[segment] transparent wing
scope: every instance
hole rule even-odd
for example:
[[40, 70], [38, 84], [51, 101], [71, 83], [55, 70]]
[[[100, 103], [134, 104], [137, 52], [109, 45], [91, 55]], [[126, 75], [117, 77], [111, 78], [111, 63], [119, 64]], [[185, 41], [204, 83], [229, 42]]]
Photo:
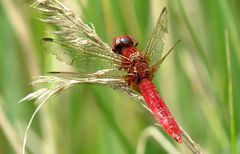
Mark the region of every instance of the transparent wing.
[[109, 71], [107, 70], [103, 70], [90, 74], [84, 74], [73, 72], [53, 72], [47, 73], [49, 74], [45, 76], [41, 76], [31, 84], [36, 85], [43, 85], [49, 83], [53, 85], [49, 88], [42, 88], [34, 92], [29, 94], [21, 100], [18, 102], [22, 102], [27, 100], [31, 100], [35, 99], [37, 104], [40, 104], [45, 102], [52, 97], [55, 96], [64, 91], [70, 87], [74, 86], [74, 85], [87, 83], [90, 84], [90, 83], [97, 84], [110, 87], [116, 90], [119, 90], [125, 93], [135, 100], [141, 105], [149, 111], [151, 112], [151, 111], [145, 104], [143, 97], [140, 93], [129, 87], [125, 80], [120, 76], [115, 75], [110, 78], [109, 77]]
[[151, 112], [151, 111], [145, 104], [145, 102], [143, 96], [138, 92], [131, 88], [122, 77], [117, 75], [114, 73], [115, 75], [110, 78], [108, 78], [110, 73], [109, 70], [102, 70], [91, 74], [83, 74], [72, 72], [50, 72], [49, 75], [56, 77], [63, 78], [63, 79], [79, 81], [82, 83], [94, 83], [103, 85], [111, 87], [114, 89], [119, 90], [125, 93], [135, 100], [149, 111]]
[[148, 55], [149, 59], [150, 65], [151, 66], [155, 65], [161, 59], [164, 45], [164, 43], [163, 41], [165, 33], [169, 32], [168, 31], [168, 25], [167, 14], [167, 10], [168, 9], [164, 8], [161, 13], [158, 19], [157, 23], [155, 27], [152, 35], [150, 39], [147, 43], [146, 47], [144, 51]]
[[120, 76], [115, 76], [111, 78], [109, 78], [109, 74], [108, 76], [109, 71], [102, 71], [104, 70], [89, 74], [80, 73], [72, 72], [51, 72], [47, 75], [43, 76], [41, 76], [31, 84], [36, 85], [42, 85], [49, 84], [53, 85], [48, 88], [42, 88], [28, 95], [20, 101], [18, 102], [23, 102], [21, 101], [36, 99], [36, 103], [41, 103], [47, 101], [50, 97], [55, 96], [62, 92], [68, 88], [78, 84], [89, 83], [91, 83], [103, 85], [112, 87], [117, 89], [119, 85], [126, 86], [127, 86], [124, 79]]
[[[82, 63], [86, 62], [90, 59], [92, 59], [87, 66], [93, 68], [94, 63], [92, 62], [97, 58], [95, 57], [100, 57], [105, 59], [101, 61], [108, 60], [110, 66], [114, 61], [114, 65], [119, 64], [122, 59], [122, 56], [115, 54], [108, 45], [104, 42], [100, 38], [95, 31], [93, 25], [90, 26], [82, 22], [82, 21], [78, 15], [76, 15], [62, 4], [56, 0], [46, 1], [48, 0], [40, 0], [33, 4], [33, 7], [42, 13], [41, 21], [57, 26], [58, 31], [53, 32], [56, 37], [60, 38], [61, 41], [50, 39], [45, 39], [44, 42], [45, 49], [51, 53], [52, 53], [59, 59], [67, 63], [67, 64], [71, 64], [71, 60], [74, 64], [79, 63], [83, 67]], [[99, 65], [98, 61], [100, 58], [96, 61], [96, 65]], [[79, 56], [84, 56], [80, 60], [76, 60], [81, 57]], [[89, 56], [94, 56], [91, 58], [86, 58]], [[65, 51], [61, 50], [65, 47]], [[85, 62], [79, 62], [83, 60]], [[111, 59], [113, 62], [110, 62]], [[49, 49], [47, 49], [49, 45]], [[56, 49], [53, 48], [56, 47]]]
[[72, 43], [70, 44], [63, 41], [58, 40], [50, 38], [45, 38], [42, 43], [42, 45], [45, 51], [52, 54], [59, 60], [64, 62], [69, 65], [75, 66], [76, 69], [81, 72], [90, 74], [103, 69], [115, 70], [115, 73], [118, 73], [118, 75], [123, 74], [121, 75], [126, 75], [126, 72], [122, 69], [121, 71], [120, 69], [122, 61], [121, 57], [119, 57], [114, 53], [108, 52], [110, 53], [101, 53], [96, 46], [91, 47], [87, 47], [83, 45], [81, 46], [76, 45]]
[[107, 70], [102, 70], [91, 74], [87, 74], [74, 72], [51, 72], [44, 76], [41, 76], [31, 84], [36, 85], [44, 85], [49, 83], [53, 85], [48, 88], [42, 88], [26, 96], [26, 97], [19, 101], [20, 102], [27, 100], [37, 99], [36, 100], [37, 103], [41, 103], [44, 102], [50, 98], [50, 97], [55, 96], [72, 86], [79, 84], [87, 83], [91, 83], [98, 84], [111, 87], [117, 90], [123, 91], [135, 99], [143, 100], [142, 96], [137, 92], [130, 88], [122, 76], [116, 76], [118, 75], [112, 76], [110, 79], [109, 75], [109, 71]]

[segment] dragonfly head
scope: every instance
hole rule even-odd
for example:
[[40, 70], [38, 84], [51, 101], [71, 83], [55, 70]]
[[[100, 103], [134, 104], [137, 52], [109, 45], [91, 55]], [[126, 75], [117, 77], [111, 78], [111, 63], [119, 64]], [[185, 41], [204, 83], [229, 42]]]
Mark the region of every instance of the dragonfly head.
[[120, 36], [113, 39], [112, 47], [112, 51], [118, 54], [121, 54], [122, 47], [123, 48], [136, 47], [138, 44], [131, 36], [127, 35], [122, 35], [124, 36]]

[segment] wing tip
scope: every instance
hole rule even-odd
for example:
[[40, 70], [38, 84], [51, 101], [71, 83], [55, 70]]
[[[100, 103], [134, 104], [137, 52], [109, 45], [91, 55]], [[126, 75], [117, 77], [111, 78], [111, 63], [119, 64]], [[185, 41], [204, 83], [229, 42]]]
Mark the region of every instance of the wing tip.
[[163, 14], [167, 14], [167, 8], [168, 7], [164, 6], [160, 14], [161, 17]]
[[167, 9], [165, 5], [164, 8], [163, 7], [162, 12], [167, 12]]

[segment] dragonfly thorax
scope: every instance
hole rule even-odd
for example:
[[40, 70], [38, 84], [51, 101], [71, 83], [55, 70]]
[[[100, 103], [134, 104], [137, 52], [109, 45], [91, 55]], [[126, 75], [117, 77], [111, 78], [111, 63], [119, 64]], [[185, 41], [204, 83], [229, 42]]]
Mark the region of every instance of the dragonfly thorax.
[[112, 47], [112, 51], [123, 56], [122, 67], [123, 68], [127, 71], [128, 74], [126, 78], [129, 85], [132, 85], [133, 87], [137, 87], [137, 86], [141, 81], [143, 79], [149, 79], [150, 74], [150, 70], [147, 57], [143, 53], [139, 52], [139, 51], [136, 47], [138, 44], [132, 37], [127, 35], [123, 35], [123, 36], [116, 37], [113, 41]]
[[123, 56], [128, 58], [129, 59], [124, 59], [122, 64], [124, 69], [128, 72], [128, 83], [131, 85], [138, 85], [141, 81], [143, 79], [150, 79], [150, 70], [147, 57], [136, 48], [132, 47], [128, 48], [123, 48], [121, 51], [121, 52]]

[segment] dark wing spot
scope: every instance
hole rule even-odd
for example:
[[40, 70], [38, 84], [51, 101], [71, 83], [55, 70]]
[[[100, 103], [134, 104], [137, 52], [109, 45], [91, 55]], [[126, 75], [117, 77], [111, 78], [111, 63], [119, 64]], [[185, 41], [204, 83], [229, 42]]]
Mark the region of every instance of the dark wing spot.
[[52, 42], [55, 41], [51, 38], [43, 38], [44, 41]]

